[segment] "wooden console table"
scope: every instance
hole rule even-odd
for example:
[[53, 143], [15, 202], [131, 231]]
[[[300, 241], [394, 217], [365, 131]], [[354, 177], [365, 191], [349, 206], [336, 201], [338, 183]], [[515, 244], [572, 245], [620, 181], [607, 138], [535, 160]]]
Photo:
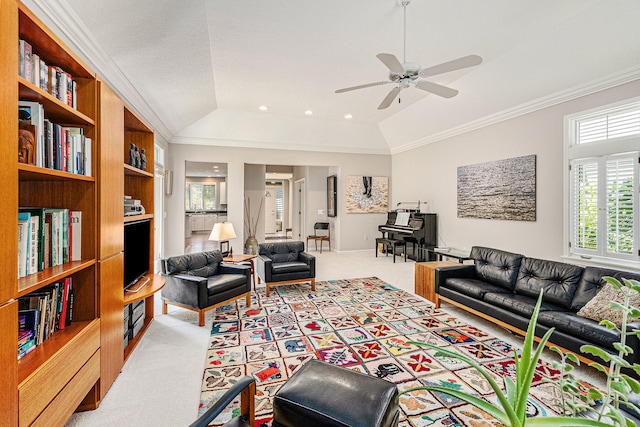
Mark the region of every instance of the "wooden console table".
[[448, 266], [455, 266], [460, 264], [449, 261], [432, 261], [430, 262], [419, 262], [415, 264], [415, 280], [414, 285], [416, 294], [427, 299], [435, 304], [436, 308], [440, 308], [440, 303], [439, 298], [435, 291], [434, 270], [439, 267]]

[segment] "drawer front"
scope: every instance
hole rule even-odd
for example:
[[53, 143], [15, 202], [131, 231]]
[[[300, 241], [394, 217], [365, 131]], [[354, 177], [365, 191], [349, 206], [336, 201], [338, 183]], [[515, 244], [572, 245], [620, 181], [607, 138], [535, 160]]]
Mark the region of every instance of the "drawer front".
[[56, 425], [63, 426], [90, 390], [98, 380], [100, 376], [100, 351], [98, 350], [53, 400], [34, 422], [32, 426], [38, 426], [47, 427]]
[[[66, 345], [49, 358], [27, 379], [19, 387], [19, 411], [20, 425], [30, 425], [49, 404], [66, 386], [81, 369], [100, 347], [100, 320], [96, 319], [80, 332]], [[80, 402], [84, 397], [86, 392], [80, 398]], [[99, 365], [97, 369], [99, 374]]]

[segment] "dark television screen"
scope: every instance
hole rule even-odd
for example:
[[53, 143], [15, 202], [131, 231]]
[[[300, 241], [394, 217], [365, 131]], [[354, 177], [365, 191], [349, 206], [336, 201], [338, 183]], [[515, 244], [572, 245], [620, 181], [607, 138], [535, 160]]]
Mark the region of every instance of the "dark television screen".
[[124, 227], [124, 288], [126, 289], [135, 284], [137, 280], [148, 272], [149, 268], [150, 223], [149, 219], [126, 223]]

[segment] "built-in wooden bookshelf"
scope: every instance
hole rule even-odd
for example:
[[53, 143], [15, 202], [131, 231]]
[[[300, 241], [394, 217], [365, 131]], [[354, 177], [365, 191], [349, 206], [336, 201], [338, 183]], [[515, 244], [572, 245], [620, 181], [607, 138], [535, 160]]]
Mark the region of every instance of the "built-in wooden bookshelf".
[[[148, 273], [144, 280], [149, 279], [146, 285], [135, 293], [127, 292], [124, 297], [123, 305], [127, 305], [137, 301], [145, 300], [145, 307], [144, 324], [136, 336], [130, 338], [124, 352], [125, 361], [127, 359], [154, 318], [154, 294], [161, 289], [164, 284], [164, 278], [154, 274], [154, 162], [154, 135], [152, 129], [132, 110], [125, 108], [124, 113], [124, 139], [123, 152], [124, 194], [140, 201], [145, 210], [143, 215], [124, 216], [124, 223], [147, 219], [150, 223], [148, 263]], [[143, 170], [129, 164], [130, 143], [136, 144], [140, 151], [144, 149], [146, 157], [146, 169]]]
[[[18, 0], [0, 0], [0, 75], [3, 83], [0, 87], [0, 139], [2, 146], [0, 161], [0, 235], [3, 251], [0, 262], [3, 278], [0, 282], [0, 402], [1, 424], [10, 426], [35, 425], [62, 426], [75, 410], [96, 408], [109, 389], [138, 340], [132, 341], [127, 349], [123, 348], [123, 308], [132, 298], [145, 301], [146, 310], [144, 331], [153, 317], [153, 294], [162, 287], [162, 278], [153, 275], [154, 143], [153, 129], [139, 117], [37, 17]], [[18, 100], [34, 101], [43, 104], [45, 118], [61, 125], [82, 128], [84, 135], [92, 139], [92, 177], [39, 167], [18, 162]], [[18, 279], [17, 255], [18, 251], [18, 207], [63, 208], [82, 212], [82, 238], [81, 261], [70, 261]], [[73, 321], [18, 360], [18, 299], [61, 281], [71, 276], [73, 284]], [[150, 250], [148, 256], [151, 284], [135, 297], [125, 297], [123, 283], [123, 228], [130, 218], [123, 218], [123, 198], [126, 193], [141, 201], [147, 212], [134, 219], [147, 219], [151, 222]], [[72, 75], [76, 85], [76, 108], [71, 107], [19, 75], [19, 40], [25, 40], [48, 65], [58, 66]], [[145, 149], [148, 169], [143, 171], [127, 165], [130, 141]]]
[[[95, 177], [77, 175], [19, 163], [17, 141], [18, 128], [17, 105], [19, 100], [35, 101], [44, 105], [45, 118], [62, 124], [81, 128], [86, 136], [96, 140], [97, 81], [94, 73], [54, 34], [22, 4], [16, 1], [0, 1], [0, 73], [3, 83], [0, 90], [0, 132], [3, 156], [0, 160], [0, 198], [0, 234], [4, 253], [0, 260], [3, 276], [0, 286], [0, 316], [2, 323], [0, 339], [0, 411], [3, 425], [63, 425], [73, 411], [81, 404], [93, 407], [97, 406], [100, 371], [100, 316], [98, 308], [98, 290], [96, 250], [97, 236], [97, 181]], [[17, 215], [19, 207], [65, 208], [82, 212], [82, 246], [81, 261], [69, 262], [18, 278], [16, 262], [17, 256]], [[32, 351], [17, 361], [18, 298], [40, 290], [67, 277], [73, 280], [73, 317], [70, 325], [54, 333]], [[18, 39], [26, 40], [47, 64], [59, 66], [72, 74], [77, 83], [77, 108], [72, 108], [18, 75]], [[95, 170], [95, 159], [90, 159]]]

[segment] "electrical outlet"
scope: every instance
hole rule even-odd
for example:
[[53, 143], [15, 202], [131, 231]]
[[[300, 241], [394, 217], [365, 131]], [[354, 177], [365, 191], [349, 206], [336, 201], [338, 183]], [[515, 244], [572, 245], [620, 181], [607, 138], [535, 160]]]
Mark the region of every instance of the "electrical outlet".
[[366, 234], [364, 236], [364, 240], [367, 241], [369, 236]]
[[318, 215], [322, 215], [324, 214], [324, 210], [322, 209], [318, 209]]

